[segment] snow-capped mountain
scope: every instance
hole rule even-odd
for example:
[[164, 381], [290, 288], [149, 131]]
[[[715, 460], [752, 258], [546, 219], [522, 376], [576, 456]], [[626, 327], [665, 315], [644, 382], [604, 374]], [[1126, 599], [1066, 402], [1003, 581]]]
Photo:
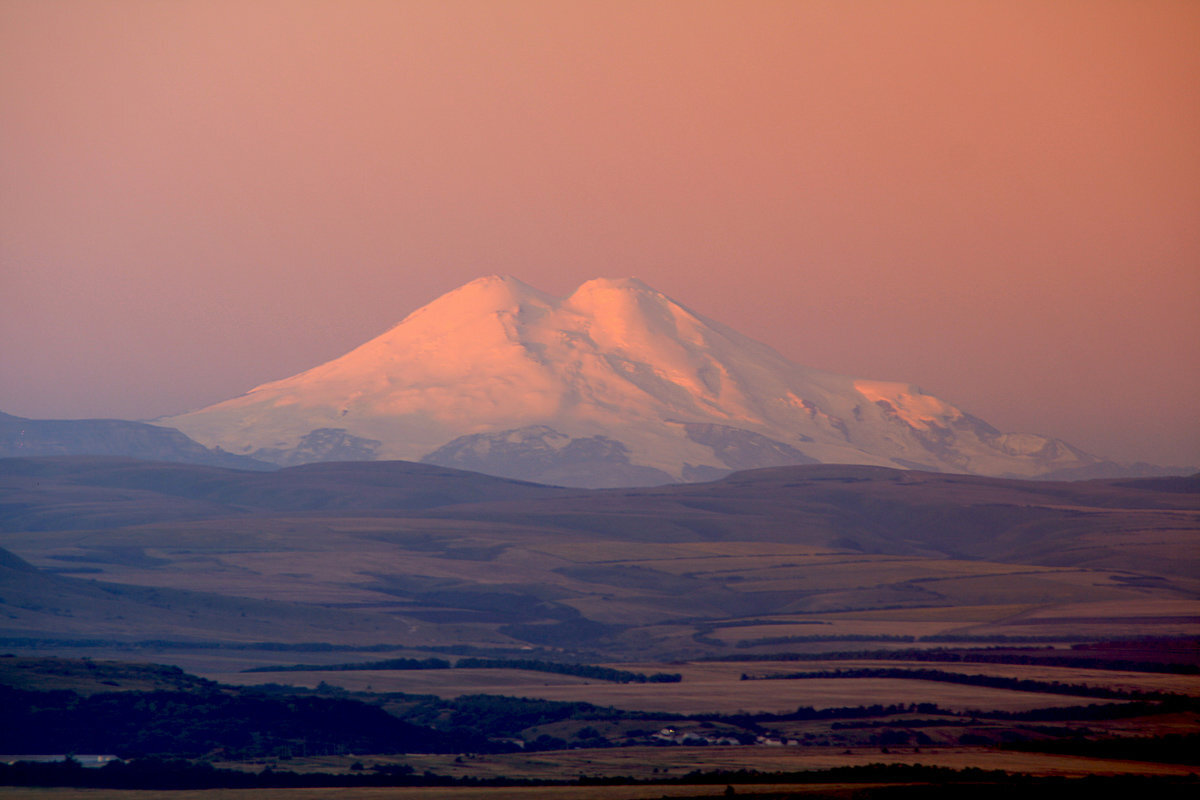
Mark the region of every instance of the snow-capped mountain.
[[765, 345], [698, 314], [635, 279], [589, 280], [564, 300], [552, 297], [511, 277], [492, 276], [475, 280], [415, 311], [390, 330], [337, 359], [215, 405], [162, 420], [204, 444], [282, 464], [329, 460], [405, 459], [573, 486], [642, 485], [713, 478], [734, 469], [814, 462], [868, 464], [989, 475], [1030, 477], [1095, 465], [1102, 461], [1061, 441], [1039, 435], [1005, 433], [910, 384], [851, 378], [796, 365]]

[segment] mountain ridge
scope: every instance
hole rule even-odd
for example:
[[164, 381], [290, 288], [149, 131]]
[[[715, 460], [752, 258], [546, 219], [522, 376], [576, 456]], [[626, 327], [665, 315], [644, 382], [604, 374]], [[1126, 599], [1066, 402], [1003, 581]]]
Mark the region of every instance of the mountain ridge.
[[53, 420], [24, 418], [0, 412], [0, 458], [69, 455], [119, 456], [142, 459], [256, 470], [273, 470], [276, 465], [215, 449], [207, 448], [175, 429], [138, 422], [113, 419]]

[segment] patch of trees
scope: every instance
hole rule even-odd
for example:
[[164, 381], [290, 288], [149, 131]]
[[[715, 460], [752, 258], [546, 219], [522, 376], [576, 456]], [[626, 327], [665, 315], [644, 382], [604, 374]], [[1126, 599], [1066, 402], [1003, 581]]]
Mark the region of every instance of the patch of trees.
[[215, 682], [186, 673], [177, 666], [157, 664], [137, 664], [121, 662], [97, 661], [90, 658], [72, 659], [47, 657], [37, 658], [19, 658], [12, 654], [1, 654], [2, 664], [41, 674], [64, 676], [85, 676], [91, 678], [116, 678], [128, 680], [142, 680], [183, 685], [197, 684], [215, 686]]
[[877, 704], [848, 707], [815, 708], [810, 706], [802, 706], [791, 712], [780, 713], [728, 714], [708, 714], [692, 715], [691, 719], [725, 723], [761, 733], [763, 723], [795, 721], [814, 721], [875, 718], [915, 713], [933, 715], [958, 716], [958, 712], [940, 708], [936, 703], [899, 703], [897, 704]]
[[[403, 715], [405, 719], [415, 724], [427, 726], [456, 735], [467, 735], [477, 732], [485, 732], [490, 736], [514, 736], [524, 729], [566, 720], [589, 721], [630, 719], [677, 720], [686, 718], [678, 715], [627, 711], [610, 707], [603, 707], [584, 702], [567, 702], [481, 694], [461, 696], [452, 700], [442, 700], [432, 696], [406, 710]], [[557, 749], [552, 742], [543, 742], [541, 747], [536, 740], [526, 744], [526, 749]]]
[[236, 758], [354, 752], [458, 752], [488, 748], [483, 737], [442, 733], [398, 719], [377, 707], [356, 700], [296, 694], [280, 696], [244, 691], [174, 691], [97, 693], [86, 697], [70, 691], [35, 692], [0, 686], [0, 708], [4, 709], [5, 724], [0, 727], [0, 753], [34, 753], [109, 752], [123, 756], [157, 754], [196, 756], [218, 750]]
[[[469, 657], [459, 659], [452, 667], [458, 669], [514, 669], [567, 675], [619, 683], [664, 683], [681, 682], [682, 676], [677, 673], [660, 673], [646, 674], [594, 665], [562, 663], [532, 659], [490, 658]], [[246, 669], [246, 673], [317, 671], [404, 670], [448, 669], [452, 666], [447, 660], [438, 658], [417, 659], [399, 658], [376, 661], [328, 665], [315, 665], [265, 666]]]
[[952, 663], [980, 663], [1051, 666], [1081, 669], [1111, 670], [1175, 674], [1200, 674], [1200, 664], [1167, 659], [1158, 661], [1085, 655], [1073, 648], [1071, 655], [1049, 646], [1019, 648], [1011, 647], [959, 649], [941, 648], [917, 649], [840, 651], [813, 653], [796, 653], [750, 654], [713, 657], [714, 661], [819, 661], [842, 660], [910, 661]]
[[[816, 709], [810, 706], [801, 706], [793, 712], [724, 715], [720, 714], [691, 715], [690, 719], [725, 723], [760, 732], [762, 724], [790, 721], [848, 720], [877, 719], [906, 714], [917, 714], [955, 718], [959, 720], [983, 719], [1021, 721], [1095, 721], [1133, 718], [1187, 712], [1200, 712], [1200, 699], [1179, 695], [1173, 695], [1164, 700], [1092, 704], [1085, 706], [1048, 707], [1019, 711], [982, 710], [978, 709], [960, 711], [941, 707], [934, 703], [882, 704]], [[907, 720], [902, 724], [925, 726], [938, 723], [927, 721]]]
[[1091, 721], [1125, 719], [1185, 712], [1200, 712], [1200, 699], [1176, 695], [1165, 700], [1154, 702], [1144, 701], [1098, 704], [1083, 706], [1049, 707], [1023, 711], [975, 710], [966, 712], [969, 716], [999, 720], [1041, 721]]
[[1054, 681], [1044, 681], [978, 674], [971, 674], [929, 669], [882, 668], [860, 668], [843, 670], [800, 672], [759, 676], [755, 678], [743, 674], [741, 679], [767, 680], [825, 679], [835, 678], [885, 678], [919, 680], [952, 683], [1035, 693], [1045, 693], [1114, 699], [1161, 700], [1177, 697], [1172, 693], [1117, 689]]
[[985, 770], [973, 767], [963, 769], [915, 764], [889, 764], [877, 763], [860, 766], [835, 767], [823, 770], [791, 772], [762, 772], [744, 769], [734, 770], [694, 771], [670, 780], [673, 783], [720, 784], [795, 783], [864, 782], [885, 781], [958, 783], [996, 781], [1019, 778], [1001, 770]]
[[1083, 659], [1085, 663], [1096, 663], [1100, 669], [1126, 669], [1132, 671], [1157, 672], [1192, 675], [1200, 675], [1200, 637], [1145, 637], [1140, 639], [1079, 643], [1071, 646], [1072, 659]]
[[245, 789], [326, 787], [494, 785], [542, 785], [546, 781], [523, 781], [456, 779], [427, 772], [417, 776], [411, 767], [394, 765], [344, 774], [322, 773], [297, 773], [268, 767], [257, 773], [216, 768], [211, 763], [181, 759], [143, 758], [129, 761], [113, 761], [99, 768], [85, 768], [73, 761], [47, 763], [21, 762], [0, 765], [0, 785], [31, 786], [64, 786], [134, 790], [196, 790], [226, 788]]
[[1002, 748], [1027, 752], [1047, 753], [1194, 765], [1200, 765], [1200, 734], [1172, 734], [1150, 737], [1115, 737], [1096, 739], [1077, 738], [1042, 741], [1026, 741], [1003, 744]]
[[352, 663], [330, 664], [323, 665], [301, 664], [282, 666], [263, 666], [244, 669], [244, 673], [286, 672], [329, 671], [399, 670], [423, 670], [448, 669], [452, 666], [448, 660], [437, 658], [416, 659], [406, 658], [397, 658], [376, 661]]
[[529, 659], [462, 658], [456, 663], [455, 667], [464, 669], [479, 668], [516, 669], [568, 675], [620, 683], [672, 683], [682, 681], [682, 676], [677, 673], [660, 673], [646, 674], [593, 665], [558, 663]]

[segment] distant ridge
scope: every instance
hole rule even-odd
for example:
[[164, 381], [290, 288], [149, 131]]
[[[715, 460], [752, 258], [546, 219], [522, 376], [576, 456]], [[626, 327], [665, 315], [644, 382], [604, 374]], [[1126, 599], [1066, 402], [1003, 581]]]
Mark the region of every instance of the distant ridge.
[[490, 276], [470, 282], [411, 313], [393, 328], [337, 359], [206, 408], [161, 420], [207, 445], [283, 465], [332, 460], [405, 459], [552, 484], [588, 487], [649, 485], [713, 479], [736, 469], [806, 463], [848, 463], [1008, 477], [1114, 474], [1115, 465], [1060, 440], [1032, 433], [1006, 433], [911, 384], [857, 379], [795, 365], [769, 347], [697, 313], [634, 278], [590, 280], [560, 300], [508, 276]]
[[67, 420], [48, 420], [30, 419], [0, 413], [0, 458], [75, 455], [119, 456], [133, 458], [255, 470], [274, 469], [275, 465], [251, 458], [204, 447], [177, 430], [143, 423], [111, 419]]

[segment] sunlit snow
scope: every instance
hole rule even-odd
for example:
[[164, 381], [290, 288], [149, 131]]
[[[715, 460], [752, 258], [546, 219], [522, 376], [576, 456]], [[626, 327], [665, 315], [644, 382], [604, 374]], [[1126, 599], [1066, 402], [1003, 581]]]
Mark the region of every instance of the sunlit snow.
[[374, 442], [378, 458], [417, 460], [459, 437], [546, 426], [565, 442], [599, 436], [624, 444], [631, 462], [681, 480], [686, 470], [728, 469], [712, 447], [689, 438], [685, 423], [714, 424], [763, 436], [822, 462], [879, 464], [989, 474], [1034, 475], [1087, 462], [1090, 457], [1068, 447], [1054, 449], [1055, 457], [1047, 461], [1044, 437], [1006, 439], [951, 405], [906, 384], [854, 379], [794, 365], [769, 347], [692, 311], [634, 278], [589, 280], [564, 299], [555, 298], [509, 276], [489, 276], [472, 281], [410, 314], [390, 330], [334, 360], [210, 407], [164, 420], [207, 445], [272, 458], [316, 430], [341, 430], [354, 441]]

